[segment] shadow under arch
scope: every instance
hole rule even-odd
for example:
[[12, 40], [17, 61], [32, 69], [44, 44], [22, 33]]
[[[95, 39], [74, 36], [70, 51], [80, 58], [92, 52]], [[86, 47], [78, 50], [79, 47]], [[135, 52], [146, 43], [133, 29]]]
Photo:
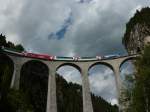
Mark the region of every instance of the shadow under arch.
[[8, 56], [6, 54], [2, 54], [1, 52], [0, 57], [0, 111], [10, 111], [8, 107], [7, 98], [8, 93], [10, 89], [11, 82], [14, 71], [14, 63], [12, 59]]
[[114, 72], [114, 69], [112, 65], [108, 63], [104, 62], [97, 62], [93, 64], [88, 68], [88, 73], [89, 71], [92, 67], [93, 67], [97, 65], [104, 65], [109, 68]]
[[7, 61], [11, 62], [12, 66], [13, 64], [13, 70], [14, 68], [14, 62], [12, 58], [8, 55], [3, 53], [0, 53], [0, 64], [3, 64], [9, 62]]
[[9, 85], [7, 86], [10, 86], [11, 81], [14, 71], [14, 62], [10, 57], [5, 54], [1, 53], [3, 54], [0, 54], [0, 84], [2, 81], [2, 79], [1, 79], [4, 74], [7, 74], [5, 76], [9, 78]]
[[23, 64], [23, 65], [21, 69], [20, 82], [20, 90], [24, 92], [26, 97], [28, 98], [30, 106], [31, 105], [32, 105], [33, 111], [38, 112], [45, 112], [46, 110], [47, 95], [48, 87], [48, 81], [49, 69], [47, 65], [41, 61], [37, 60], [30, 60]]
[[60, 65], [56, 68], [56, 71], [58, 71], [58, 69], [64, 66], [71, 66], [75, 68], [81, 73], [81, 68], [77, 65], [73, 63], [64, 63]]
[[126, 62], [130, 60], [136, 60], [140, 58], [138, 57], [130, 57], [128, 58], [127, 58], [121, 62], [121, 64], [119, 66], [119, 70], [121, 70], [122, 65]]

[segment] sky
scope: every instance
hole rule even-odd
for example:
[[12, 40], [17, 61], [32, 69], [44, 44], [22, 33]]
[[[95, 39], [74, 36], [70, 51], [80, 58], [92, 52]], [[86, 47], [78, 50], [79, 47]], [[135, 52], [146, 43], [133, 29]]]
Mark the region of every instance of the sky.
[[[28, 52], [42, 53], [51, 55], [62, 56], [91, 56], [113, 54], [125, 54], [126, 52], [122, 43], [122, 38], [125, 32], [126, 28], [126, 24], [132, 16], [133, 16], [137, 9], [139, 10], [143, 7], [150, 6], [150, 0], [89, 0], [0, 0], [1, 5], [0, 10], [0, 32], [6, 35], [8, 41], [11, 41], [17, 44], [22, 44]], [[70, 68], [66, 68], [59, 71], [62, 73], [66, 74], [69, 76], [73, 76], [67, 74], [71, 74], [74, 71], [75, 74], [80, 74]], [[107, 69], [103, 70], [99, 70], [99, 74], [113, 74]], [[69, 79], [78, 82], [77, 77], [74, 77]], [[94, 70], [94, 74], [97, 74], [96, 70]], [[107, 99], [109, 99], [107, 93], [106, 95]], [[113, 98], [115, 95], [109, 95]], [[110, 75], [110, 79], [113, 80]], [[100, 93], [98, 90], [96, 93]], [[66, 72], [67, 71], [72, 71], [72, 72]], [[94, 90], [94, 88], [90, 90]]]
[[48, 54], [52, 55], [67, 56], [88, 56], [103, 55], [115, 53], [121, 53], [119, 54], [126, 53], [122, 44], [122, 39], [125, 29], [126, 24], [133, 15], [137, 9], [141, 9], [139, 8], [150, 5], [150, 0], [104, 0], [106, 1], [100, 0], [41, 0], [0, 0], [2, 4], [0, 8], [0, 32], [7, 36], [7, 39], [16, 43], [20, 43], [29, 51]]

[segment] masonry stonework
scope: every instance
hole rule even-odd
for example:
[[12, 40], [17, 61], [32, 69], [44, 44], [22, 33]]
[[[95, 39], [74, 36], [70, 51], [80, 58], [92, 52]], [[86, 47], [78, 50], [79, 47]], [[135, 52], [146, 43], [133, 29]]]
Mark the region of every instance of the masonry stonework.
[[[48, 66], [49, 70], [48, 85], [47, 103], [46, 112], [57, 112], [56, 87], [56, 80], [55, 75], [58, 68], [59, 67], [62, 65], [66, 64], [70, 64], [73, 66], [77, 67], [81, 73], [82, 77], [82, 81], [83, 99], [83, 112], [93, 112], [93, 110], [91, 96], [89, 84], [88, 73], [89, 68], [97, 63], [101, 63], [104, 64], [109, 67], [114, 71], [115, 75], [116, 84], [118, 93], [118, 100], [120, 95], [120, 90], [122, 83], [120, 77], [120, 68], [121, 64], [125, 62], [126, 60], [135, 58], [139, 55], [133, 55], [131, 56], [125, 56], [114, 59], [102, 60], [90, 61], [92, 60], [82, 61], [61, 61], [49, 61], [37, 59], [36, 60], [40, 61]], [[13, 60], [14, 64], [14, 71], [11, 84], [10, 86], [15, 89], [19, 89], [20, 77], [20, 73], [23, 65], [27, 62], [35, 59], [23, 57], [16, 56], [8, 54], [7, 55]]]

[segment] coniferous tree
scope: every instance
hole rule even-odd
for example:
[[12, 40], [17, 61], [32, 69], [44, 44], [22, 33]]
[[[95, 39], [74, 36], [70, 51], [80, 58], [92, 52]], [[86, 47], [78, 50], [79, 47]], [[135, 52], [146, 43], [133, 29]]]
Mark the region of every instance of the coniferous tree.
[[150, 45], [149, 45], [145, 47], [144, 52], [139, 60], [137, 61], [136, 66], [137, 72], [136, 77], [135, 88], [133, 90], [133, 94], [134, 92], [133, 97], [133, 110], [131, 111], [136, 112], [150, 112]]

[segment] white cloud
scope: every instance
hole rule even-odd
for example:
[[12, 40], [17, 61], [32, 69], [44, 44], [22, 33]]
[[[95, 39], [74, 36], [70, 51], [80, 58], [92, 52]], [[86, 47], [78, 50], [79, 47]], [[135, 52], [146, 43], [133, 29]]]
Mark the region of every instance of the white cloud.
[[112, 99], [111, 102], [112, 105], [118, 104], [118, 101], [116, 99]]
[[[125, 29], [125, 24], [129, 18], [136, 8], [142, 7], [150, 4], [148, 1], [132, 0], [133, 1], [123, 0], [125, 1], [117, 0], [105, 0], [105, 2], [100, 0], [82, 0], [86, 3], [79, 3], [75, 0], [43, 0], [45, 1], [37, 0], [11, 0], [13, 1], [7, 0], [1, 0], [2, 5], [0, 9], [0, 21], [1, 19], [0, 28], [1, 32], [7, 35], [8, 39], [12, 41], [17, 43], [21, 42], [25, 47], [25, 48], [29, 48], [42, 53], [47, 53], [55, 55], [68, 55], [72, 52], [71, 54], [89, 56], [99, 54], [106, 54], [114, 52], [119, 52], [124, 53], [123, 47], [121, 44], [121, 38]], [[64, 39], [60, 40], [48, 40], [48, 35], [53, 32], [56, 32], [61, 26], [69, 14], [71, 10], [73, 18], [73, 23], [68, 29]], [[106, 47], [107, 43], [110, 45]], [[86, 52], [91, 51], [93, 52]]]
[[[97, 66], [92, 67], [90, 71], [89, 72], [90, 76], [89, 74], [89, 78], [90, 84], [91, 92], [98, 96], [101, 96], [102, 97], [109, 102], [113, 104], [115, 103], [117, 104], [117, 95], [116, 97], [117, 93], [115, 79], [113, 72], [111, 69], [103, 65], [95, 65]], [[116, 102], [114, 102], [115, 100]]]
[[62, 76], [63, 76], [63, 77], [67, 82], [71, 82], [76, 83], [82, 85], [82, 81], [80, 72], [75, 68], [71, 66], [66, 66], [68, 65], [64, 66], [58, 69], [57, 73]]

